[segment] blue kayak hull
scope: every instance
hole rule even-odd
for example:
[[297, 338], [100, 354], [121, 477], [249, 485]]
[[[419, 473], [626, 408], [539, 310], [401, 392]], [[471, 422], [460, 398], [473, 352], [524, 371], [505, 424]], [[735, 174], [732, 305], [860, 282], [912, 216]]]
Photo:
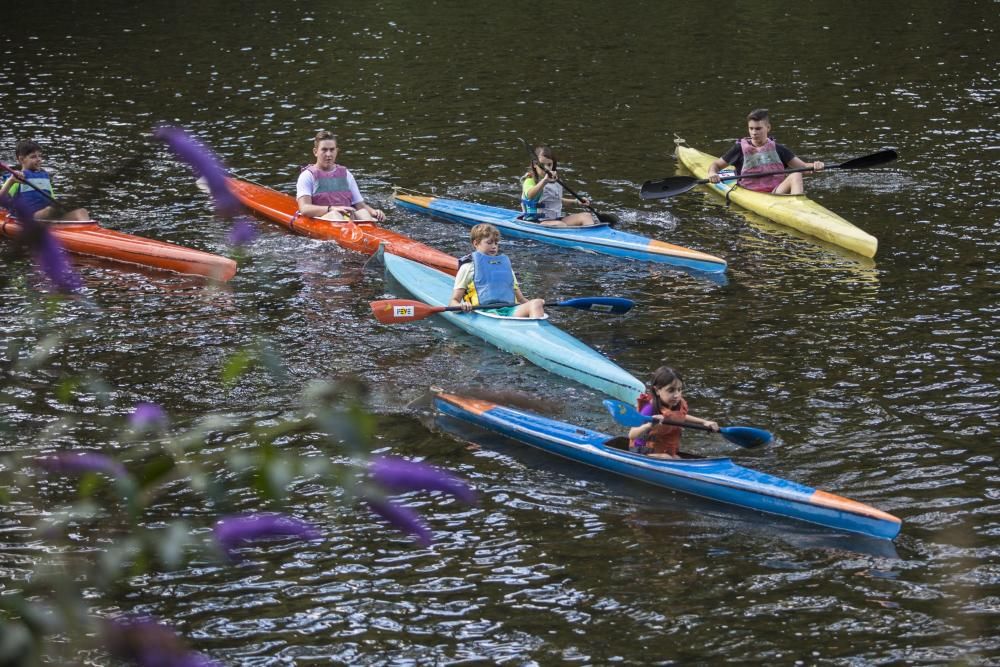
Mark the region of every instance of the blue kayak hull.
[[604, 254], [617, 257], [668, 264], [697, 273], [710, 274], [724, 274], [727, 268], [727, 261], [711, 255], [679, 246], [613, 229], [606, 224], [572, 228], [547, 227], [520, 220], [517, 211], [464, 201], [406, 194], [397, 192], [394, 197], [395, 202], [402, 208], [471, 226], [482, 223], [491, 223], [505, 234], [568, 248]]
[[811, 523], [841, 531], [892, 540], [901, 530], [901, 519], [865, 504], [737, 465], [728, 458], [696, 458], [667, 460], [638, 455], [605, 445], [613, 436], [485, 401], [440, 393], [434, 399], [436, 409], [443, 414], [475, 425], [564, 458], [642, 482], [732, 505]]
[[[522, 356], [533, 363], [553, 373], [573, 380], [624, 401], [633, 402], [644, 389], [642, 382], [595, 350], [550, 323], [547, 318], [539, 319], [504, 317], [481, 311], [467, 313], [445, 312], [438, 314], [457, 327], [490, 343], [503, 350]], [[420, 301], [435, 306], [447, 305], [453, 292], [454, 278], [432, 268], [385, 252], [382, 257], [388, 272]]]

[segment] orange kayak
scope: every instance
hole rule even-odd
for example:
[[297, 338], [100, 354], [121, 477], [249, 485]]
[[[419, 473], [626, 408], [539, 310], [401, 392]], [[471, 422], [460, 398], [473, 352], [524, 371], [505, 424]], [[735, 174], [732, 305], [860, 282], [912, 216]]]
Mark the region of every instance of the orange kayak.
[[[93, 220], [77, 222], [48, 222], [48, 228], [68, 252], [98, 257], [131, 264], [211, 278], [220, 281], [229, 281], [235, 274], [238, 266], [232, 259], [201, 251], [103, 228]], [[22, 226], [9, 211], [0, 209], [0, 234], [16, 239], [22, 232]]]
[[381, 227], [371, 222], [340, 222], [298, 215], [297, 201], [291, 196], [263, 186], [230, 177], [228, 183], [232, 191], [243, 204], [257, 213], [288, 228], [298, 234], [321, 240], [332, 240], [344, 248], [373, 256], [381, 244], [386, 244], [386, 252], [409, 259], [453, 275], [457, 273], [458, 259], [403, 235]]

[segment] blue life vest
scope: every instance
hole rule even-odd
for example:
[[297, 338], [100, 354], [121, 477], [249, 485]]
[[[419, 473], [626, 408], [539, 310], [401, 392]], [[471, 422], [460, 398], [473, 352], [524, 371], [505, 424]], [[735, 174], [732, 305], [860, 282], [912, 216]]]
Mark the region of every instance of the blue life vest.
[[34, 213], [49, 206], [53, 202], [37, 190], [42, 190], [51, 197], [53, 192], [49, 173], [43, 170], [35, 171], [25, 169], [22, 173], [25, 180], [31, 185], [25, 185], [19, 182], [13, 186], [10, 192], [20, 203], [28, 208]]
[[470, 255], [474, 270], [472, 289], [467, 294], [467, 299], [476, 305], [482, 305], [508, 303], [515, 303], [516, 299], [514, 291], [514, 276], [509, 258], [504, 254], [488, 255], [476, 251]]

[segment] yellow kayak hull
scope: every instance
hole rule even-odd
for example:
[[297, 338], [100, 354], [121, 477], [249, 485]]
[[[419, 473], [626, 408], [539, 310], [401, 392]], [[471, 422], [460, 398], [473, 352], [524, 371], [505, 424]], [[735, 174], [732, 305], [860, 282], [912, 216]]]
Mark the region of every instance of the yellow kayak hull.
[[[877, 239], [846, 220], [803, 195], [777, 195], [757, 192], [735, 185], [733, 180], [721, 183], [705, 185], [713, 192], [744, 208], [778, 223], [869, 258], [876, 254], [878, 243]], [[706, 178], [709, 166], [715, 157], [684, 145], [677, 145], [676, 158], [698, 178]]]

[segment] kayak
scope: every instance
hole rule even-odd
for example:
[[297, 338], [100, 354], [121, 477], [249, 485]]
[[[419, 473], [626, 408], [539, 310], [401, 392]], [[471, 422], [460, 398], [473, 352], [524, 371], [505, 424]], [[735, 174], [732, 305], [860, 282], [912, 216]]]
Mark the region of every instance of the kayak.
[[519, 219], [518, 211], [458, 200], [427, 196], [396, 190], [393, 200], [402, 208], [471, 226], [488, 222], [510, 236], [532, 239], [553, 245], [625, 258], [663, 263], [702, 273], [725, 273], [727, 266], [726, 260], [708, 254], [614, 229], [603, 223], [582, 227], [557, 228], [544, 226]]
[[[704, 458], [682, 453], [682, 459], [659, 459], [627, 452], [627, 440], [520, 410], [484, 401], [439, 392], [434, 399], [435, 408], [441, 413], [535, 447], [549, 453], [638, 481], [732, 505], [815, 524], [841, 531], [890, 540], [897, 536], [901, 528], [901, 519], [868, 505], [791, 481], [737, 465], [728, 458]], [[626, 449], [614, 447], [621, 442]]]
[[[724, 181], [716, 184], [705, 184], [711, 191], [742, 207], [776, 222], [822, 240], [870, 258], [876, 254], [878, 243], [877, 239], [804, 195], [778, 195], [756, 192], [736, 185], [736, 181]], [[698, 178], [707, 178], [708, 168], [715, 157], [679, 143], [676, 150], [677, 159]]]
[[[237, 271], [237, 265], [232, 259], [201, 251], [103, 228], [96, 222], [91, 220], [75, 222], [45, 222], [52, 234], [68, 252], [185, 274], [202, 276], [223, 282], [231, 279]], [[22, 226], [9, 211], [0, 209], [0, 234], [14, 239], [22, 234]]]
[[298, 215], [297, 201], [291, 196], [257, 184], [230, 177], [228, 181], [231, 190], [244, 205], [263, 216], [284, 226], [295, 233], [321, 240], [330, 240], [347, 249], [370, 255], [375, 254], [381, 244], [386, 244], [387, 252], [408, 258], [454, 275], [457, 271], [458, 263], [456, 258], [414, 240], [406, 236], [378, 226], [371, 222], [334, 221]]
[[[443, 312], [439, 315], [461, 329], [488, 342], [505, 351], [522, 356], [533, 363], [551, 372], [593, 388], [620, 400], [633, 402], [644, 389], [643, 383], [602, 355], [549, 322], [547, 317], [537, 319], [529, 318], [503, 317], [489, 311], [473, 311], [469, 313]], [[447, 305], [453, 290], [454, 279], [448, 275], [419, 263], [395, 255], [385, 254], [383, 260], [387, 271], [404, 287], [421, 301], [434, 306]]]

